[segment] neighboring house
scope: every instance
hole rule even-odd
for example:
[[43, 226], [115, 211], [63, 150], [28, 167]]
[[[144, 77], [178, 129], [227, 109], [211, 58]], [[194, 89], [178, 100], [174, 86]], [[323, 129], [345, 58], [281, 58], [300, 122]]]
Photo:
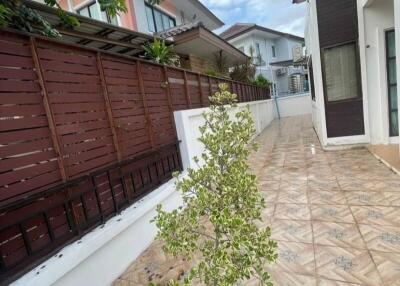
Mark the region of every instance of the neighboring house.
[[[245, 62], [247, 58], [245, 54], [235, 48], [210, 31], [221, 27], [224, 23], [220, 20], [198, 0], [164, 0], [158, 5], [150, 6], [146, 0], [126, 0], [125, 2], [127, 9], [127, 13], [122, 13], [116, 17], [112, 17], [105, 12], [101, 12], [98, 0], [60, 0], [59, 3], [67, 11], [74, 13], [120, 27], [145, 34], [159, 36], [167, 39], [174, 43], [176, 52], [180, 55], [184, 67], [192, 70], [196, 72], [205, 72], [213, 69], [213, 65], [216, 55], [221, 54], [227, 58], [228, 64], [233, 64]], [[106, 33], [105, 37], [109, 37]]]
[[304, 38], [259, 26], [255, 24], [237, 23], [220, 34], [221, 37], [249, 56], [253, 56], [254, 62], [257, 66], [257, 74], [261, 74], [275, 84], [277, 95], [284, 95], [290, 93], [295, 93], [300, 91], [296, 82], [301, 81], [301, 90], [307, 86], [303, 84], [303, 80], [307, 79], [307, 70], [301, 66], [295, 66], [293, 62], [293, 49], [301, 50], [304, 45]]
[[315, 128], [321, 141], [324, 146], [352, 144], [393, 144], [391, 150], [397, 150], [399, 142], [399, 124], [397, 83], [400, 79], [400, 73], [396, 73], [400, 66], [400, 1], [396, 0], [309, 0], [308, 5], [308, 21], [306, 29], [306, 44], [309, 61], [310, 71], [313, 75], [311, 82], [313, 93], [313, 120]]

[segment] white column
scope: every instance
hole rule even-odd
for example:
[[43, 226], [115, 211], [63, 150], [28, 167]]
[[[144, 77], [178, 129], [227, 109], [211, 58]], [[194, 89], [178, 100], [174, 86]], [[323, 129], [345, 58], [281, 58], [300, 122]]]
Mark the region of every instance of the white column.
[[[397, 65], [396, 63], [397, 71], [397, 87], [398, 103], [398, 107], [399, 113], [398, 111], [399, 119], [399, 123], [400, 121], [400, 99], [399, 101], [400, 85], [400, 1], [396, 0], [392, 0], [394, 1], [394, 7], [395, 27], [396, 48], [396, 57]], [[400, 148], [399, 150], [399, 157], [400, 155]]]

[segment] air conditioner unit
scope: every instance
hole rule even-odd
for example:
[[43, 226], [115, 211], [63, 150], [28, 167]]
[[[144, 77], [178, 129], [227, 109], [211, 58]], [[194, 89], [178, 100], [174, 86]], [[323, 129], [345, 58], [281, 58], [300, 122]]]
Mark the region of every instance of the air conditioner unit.
[[276, 75], [279, 76], [283, 75], [287, 73], [287, 69], [285, 68], [281, 68], [276, 70]]

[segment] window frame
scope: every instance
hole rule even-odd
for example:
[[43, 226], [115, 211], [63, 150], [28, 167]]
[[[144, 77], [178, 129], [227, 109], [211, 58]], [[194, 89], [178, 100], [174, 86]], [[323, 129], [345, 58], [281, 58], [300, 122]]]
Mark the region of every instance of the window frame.
[[272, 58], [276, 58], [276, 49], [275, 45], [271, 45], [271, 54]]
[[[349, 101], [359, 100], [362, 99], [363, 92], [362, 91], [360, 61], [359, 44], [358, 40], [350, 40], [352, 41], [343, 42], [321, 48], [321, 59], [322, 73], [323, 83], [324, 99], [326, 104], [330, 104], [341, 103]], [[355, 50], [356, 72], [357, 85], [358, 89], [358, 94], [354, 97], [341, 100], [337, 100], [329, 101], [328, 96], [327, 89], [326, 74], [325, 51], [329, 49], [336, 48], [343, 46], [349, 45], [354, 43]]]
[[[388, 107], [389, 133], [389, 137], [395, 137], [399, 136], [399, 130], [397, 130], [397, 133], [392, 131], [392, 118], [391, 113], [395, 111], [397, 111], [397, 116], [399, 113], [398, 106], [393, 107], [392, 105], [391, 107], [390, 89], [395, 86], [397, 89], [397, 101], [399, 100], [398, 93], [398, 85], [397, 80], [396, 78], [396, 83], [391, 83], [390, 80], [390, 70], [389, 63], [392, 59], [396, 61], [396, 53], [392, 58], [389, 54], [389, 34], [393, 32], [396, 38], [395, 28], [391, 29], [385, 30], [385, 59], [386, 65], [387, 87], [387, 91]], [[396, 72], [400, 72], [398, 71], [396, 70]]]
[[[173, 26], [174, 27], [176, 27], [176, 18], [166, 13], [160, 9], [151, 5], [146, 2], [145, 3], [145, 9], [150, 9], [151, 11], [152, 18], [154, 29], [156, 31], [151, 31], [149, 28], [149, 23], [148, 24], [148, 28], [149, 32], [156, 33], [165, 31], [172, 28], [173, 27], [167, 28], [169, 29], [164, 29], [164, 22], [163, 18], [164, 16], [168, 17], [169, 22], [170, 24], [172, 20]], [[161, 23], [163, 27], [163, 29], [162, 30], [158, 30], [157, 25], [155, 14], [154, 10], [161, 14]], [[147, 12], [146, 14], [145, 12], [147, 21], [149, 22], [149, 19], [147, 16]]]
[[[105, 11], [101, 11], [100, 7], [98, 7], [99, 3], [96, 1], [92, 1], [80, 7], [76, 11], [76, 13], [84, 17], [88, 17], [81, 14], [79, 12], [85, 9], [88, 11], [89, 18], [94, 20], [101, 21], [105, 22], [109, 24], [119, 26], [117, 17], [115, 17], [116, 23], [117, 24], [112, 23], [112, 19], [110, 15]], [[89, 7], [93, 6], [94, 4], [99, 11], [99, 15], [101, 19], [97, 19], [92, 17], [91, 14]], [[105, 15], [105, 20], [104, 18]]]

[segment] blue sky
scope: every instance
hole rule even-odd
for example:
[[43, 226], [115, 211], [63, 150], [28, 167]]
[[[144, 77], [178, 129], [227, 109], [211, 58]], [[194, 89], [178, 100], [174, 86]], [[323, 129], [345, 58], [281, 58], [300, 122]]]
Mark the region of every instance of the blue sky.
[[305, 15], [306, 11], [305, 3], [296, 5], [292, 4], [292, 0], [199, 0], [205, 5], [217, 16], [225, 23], [224, 27], [215, 31], [218, 33], [226, 29], [237, 22], [246, 23], [254, 23], [269, 28], [293, 34], [300, 36], [304, 36]]

